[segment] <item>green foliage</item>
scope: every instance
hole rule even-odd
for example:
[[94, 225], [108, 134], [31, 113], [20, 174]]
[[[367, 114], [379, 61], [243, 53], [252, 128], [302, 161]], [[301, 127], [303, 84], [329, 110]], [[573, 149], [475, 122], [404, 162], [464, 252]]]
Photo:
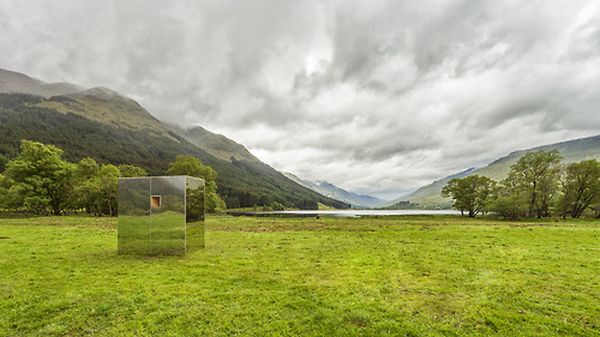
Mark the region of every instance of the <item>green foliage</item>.
[[217, 188], [216, 181], [217, 174], [210, 166], [204, 165], [202, 163], [198, 158], [188, 155], [179, 155], [174, 162], [171, 163], [167, 172], [170, 175], [186, 175], [201, 178], [205, 180], [206, 208], [208, 212], [213, 212], [222, 210], [226, 208], [225, 202], [221, 199], [217, 193]]
[[119, 170], [116, 166], [109, 164], [99, 166], [92, 158], [83, 158], [77, 165], [73, 177], [73, 193], [70, 202], [71, 208], [75, 210], [85, 208], [88, 213], [92, 213], [96, 215], [106, 214], [115, 216], [117, 212], [117, 197], [118, 179], [121, 174]]
[[4, 155], [0, 153], [0, 172], [3, 172], [5, 168], [7, 161], [8, 163], [8, 158]]
[[76, 166], [73, 176], [73, 191], [70, 198], [69, 203], [70, 208], [75, 210], [84, 209], [89, 213], [100, 214], [97, 205], [98, 196], [96, 192], [96, 185], [95, 180], [99, 172], [99, 167], [94, 159], [90, 158], [83, 158]]
[[61, 214], [64, 208], [71, 190], [70, 180], [75, 166], [62, 159], [62, 150], [54, 146], [24, 140], [21, 145], [21, 150], [17, 157], [8, 163], [5, 174], [11, 185], [8, 192], [11, 197], [15, 198], [13, 202], [16, 208], [21, 207], [37, 213], [45, 213], [49, 208], [55, 216]]
[[110, 164], [106, 164], [101, 166], [99, 171], [98, 178], [98, 190], [101, 197], [101, 201], [104, 205], [108, 211], [108, 214], [116, 216], [117, 208], [117, 203], [118, 179], [120, 175], [119, 169], [115, 166]]
[[284, 205], [280, 203], [276, 202], [275, 201], [272, 205], [271, 203], [271, 209], [274, 211], [284, 211], [285, 209]]
[[527, 153], [511, 166], [505, 185], [513, 187], [515, 193], [524, 193], [528, 201], [528, 215], [531, 216], [543, 217], [550, 216], [550, 206], [553, 198], [558, 189], [558, 181], [560, 170], [561, 154], [556, 150], [551, 151], [540, 151]]
[[123, 177], [138, 177], [147, 176], [148, 174], [146, 170], [140, 167], [133, 165], [127, 164], [123, 164], [117, 166], [120, 172], [120, 176]]
[[469, 217], [474, 217], [478, 214], [483, 212], [484, 213], [488, 210], [491, 197], [493, 193], [496, 182], [487, 177], [477, 175], [473, 175], [464, 178], [451, 180], [442, 190], [442, 195], [445, 197], [451, 197], [454, 201], [453, 207], [461, 211], [461, 213], [467, 212]]
[[8, 192], [6, 186], [6, 180], [4, 175], [0, 174], [0, 209], [7, 208], [6, 205], [6, 197]]
[[599, 201], [600, 197], [600, 163], [596, 160], [586, 160], [581, 162], [569, 164], [566, 168], [564, 173], [561, 179], [561, 183], [563, 192], [558, 202], [559, 207], [563, 215], [569, 214], [574, 218], [580, 217], [587, 208], [594, 203]]
[[500, 184], [496, 190], [496, 194], [491, 202], [490, 210], [500, 216], [507, 219], [518, 219], [527, 215], [528, 207], [528, 201], [526, 193], [511, 184], [511, 181], [505, 181]]

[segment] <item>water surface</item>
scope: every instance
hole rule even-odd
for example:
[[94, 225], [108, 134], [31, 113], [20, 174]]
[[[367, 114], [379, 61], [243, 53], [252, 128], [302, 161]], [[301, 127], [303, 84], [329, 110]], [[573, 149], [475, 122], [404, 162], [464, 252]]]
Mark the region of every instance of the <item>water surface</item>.
[[271, 215], [294, 216], [323, 216], [346, 217], [377, 216], [387, 216], [410, 215], [460, 215], [460, 212], [456, 210], [419, 210], [416, 209], [412, 210], [308, 210], [286, 211], [264, 212], [257, 212], [252, 214], [257, 215]]

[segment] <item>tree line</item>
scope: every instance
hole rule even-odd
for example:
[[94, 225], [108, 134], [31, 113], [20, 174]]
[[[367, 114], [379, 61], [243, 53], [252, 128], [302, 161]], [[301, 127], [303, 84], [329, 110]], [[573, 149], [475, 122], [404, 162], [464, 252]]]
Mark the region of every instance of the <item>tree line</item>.
[[[19, 153], [14, 159], [3, 162], [3, 171], [0, 175], [0, 209], [31, 212], [37, 214], [47, 214], [60, 215], [72, 212], [84, 212], [98, 216], [103, 215], [116, 215], [118, 210], [117, 190], [119, 177], [147, 176], [147, 172], [142, 168], [127, 164], [120, 165], [98, 164], [94, 159], [87, 157], [74, 164], [62, 158], [63, 150], [55, 146], [26, 140], [22, 140]], [[210, 167], [205, 165], [197, 158], [187, 155], [179, 155], [169, 166], [167, 175], [188, 175], [205, 179], [206, 211], [213, 212], [225, 209], [226, 205], [217, 193], [216, 172]]]
[[600, 162], [594, 159], [568, 164], [561, 164], [562, 157], [556, 149], [552, 151], [540, 151], [527, 153], [511, 166], [508, 176], [503, 180], [499, 182], [484, 176], [474, 175], [452, 180], [442, 189], [442, 196], [453, 198], [453, 207], [470, 217], [474, 217], [479, 214], [494, 213], [502, 217], [513, 219], [524, 217], [535, 217], [539, 218], [557, 215], [564, 218], [568, 216], [579, 218], [588, 210], [595, 212], [596, 217], [600, 217]]

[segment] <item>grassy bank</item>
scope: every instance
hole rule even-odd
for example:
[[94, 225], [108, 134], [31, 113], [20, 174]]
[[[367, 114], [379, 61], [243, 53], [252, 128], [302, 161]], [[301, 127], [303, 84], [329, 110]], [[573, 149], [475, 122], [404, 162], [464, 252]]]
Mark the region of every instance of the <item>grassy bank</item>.
[[405, 335], [592, 336], [600, 334], [600, 221], [505, 222], [494, 220], [423, 216], [415, 217], [348, 219], [300, 219], [207, 217], [206, 248], [185, 257], [159, 257], [145, 258], [117, 255], [115, 218], [64, 217], [0, 219], [0, 335], [21, 336], [75, 335], [90, 334], [105, 336], [124, 335]]

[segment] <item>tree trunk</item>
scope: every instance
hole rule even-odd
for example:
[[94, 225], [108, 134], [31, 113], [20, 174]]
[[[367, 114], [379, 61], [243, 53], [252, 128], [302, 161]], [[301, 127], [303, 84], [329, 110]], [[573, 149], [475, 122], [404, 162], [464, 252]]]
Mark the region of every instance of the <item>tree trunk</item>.
[[59, 203], [53, 202], [52, 209], [53, 207], [53, 214], [56, 215], [60, 215], [61, 213], [60, 206], [57, 204]]

